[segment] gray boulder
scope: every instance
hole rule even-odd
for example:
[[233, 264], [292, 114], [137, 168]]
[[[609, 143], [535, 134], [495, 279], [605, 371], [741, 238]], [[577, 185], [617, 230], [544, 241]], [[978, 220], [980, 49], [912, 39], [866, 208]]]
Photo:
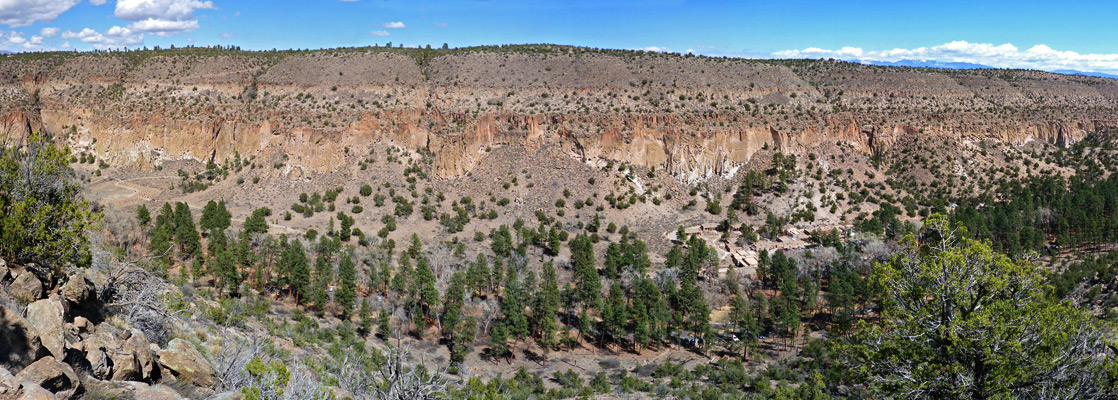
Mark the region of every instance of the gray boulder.
[[148, 388], [141, 390], [136, 393], [136, 398], [139, 399], [162, 400], [182, 400], [186, 399], [173, 389], [165, 385], [155, 385]]
[[78, 273], [71, 276], [67, 282], [62, 287], [60, 292], [63, 299], [70, 303], [70, 306], [79, 309], [92, 309], [95, 298], [96, 290], [94, 284], [82, 274]]
[[21, 382], [30, 382], [50, 391], [59, 399], [75, 399], [81, 394], [81, 383], [73, 369], [68, 365], [58, 361], [54, 357], [46, 356], [26, 367], [15, 376]]
[[14, 371], [18, 371], [50, 353], [42, 343], [38, 331], [30, 325], [19, 314], [8, 308], [0, 306], [0, 365]]
[[9, 290], [14, 297], [26, 302], [32, 302], [41, 298], [43, 293], [43, 287], [42, 283], [35, 274], [28, 270], [24, 269], [16, 275], [13, 281], [9, 286]]
[[57, 397], [53, 394], [35, 383], [29, 382], [24, 382], [20, 387], [22, 394], [18, 399], [21, 400], [57, 400]]
[[36, 301], [27, 306], [25, 319], [39, 334], [41, 340], [54, 357], [61, 359], [65, 359], [65, 346], [63, 329], [65, 314], [65, 308], [61, 300], [53, 294], [51, 298]]
[[213, 387], [215, 378], [215, 372], [206, 362], [199, 352], [187, 341], [176, 338], [169, 343], [167, 349], [159, 351], [159, 363], [166, 369], [176, 378], [199, 387]]

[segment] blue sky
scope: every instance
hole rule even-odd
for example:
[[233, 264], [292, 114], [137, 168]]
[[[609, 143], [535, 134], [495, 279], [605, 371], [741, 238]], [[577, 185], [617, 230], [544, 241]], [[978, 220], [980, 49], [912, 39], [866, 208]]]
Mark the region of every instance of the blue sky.
[[199, 0], [0, 0], [0, 49], [16, 51], [198, 45], [238, 45], [245, 49], [316, 48], [394, 43], [415, 46], [448, 44], [455, 46], [520, 43], [553, 43], [596, 47], [679, 52], [750, 57], [822, 57], [882, 61], [917, 59], [976, 63], [1000, 67], [1118, 72], [1118, 1], [1055, 2], [1026, 0], [1008, 1], [755, 1], [605, 0], [501, 1], [281, 0], [265, 1]]

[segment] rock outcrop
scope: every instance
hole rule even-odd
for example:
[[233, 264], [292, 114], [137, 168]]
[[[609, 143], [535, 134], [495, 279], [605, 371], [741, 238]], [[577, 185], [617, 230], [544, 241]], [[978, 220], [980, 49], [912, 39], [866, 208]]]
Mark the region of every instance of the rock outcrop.
[[169, 343], [167, 348], [158, 352], [159, 363], [173, 374], [176, 378], [201, 387], [212, 387], [214, 383], [215, 373], [202, 356], [189, 342], [176, 338]]
[[77, 375], [69, 365], [58, 361], [53, 357], [48, 356], [40, 359], [25, 368], [16, 375], [16, 380], [23, 382], [29, 382], [49, 391], [58, 399], [72, 399], [81, 394], [82, 387]]
[[1037, 140], [1063, 145], [1117, 125], [1111, 111], [1118, 106], [1118, 80], [1061, 75], [1032, 71], [951, 71], [878, 67], [827, 61], [765, 61], [718, 59], [647, 53], [608, 52], [544, 45], [450, 53], [433, 51], [419, 59], [387, 49], [332, 50], [270, 54], [231, 51], [224, 55], [193, 57], [162, 50], [137, 59], [113, 54], [49, 54], [50, 62], [16, 56], [0, 60], [0, 138], [45, 130], [58, 133], [77, 151], [92, 154], [110, 163], [150, 168], [168, 160], [224, 161], [238, 156], [286, 166], [280, 170], [291, 179], [352, 164], [376, 144], [385, 143], [435, 154], [436, 173], [445, 178], [463, 176], [486, 156], [485, 148], [498, 145], [554, 146], [583, 161], [612, 160], [656, 168], [690, 180], [725, 173], [766, 147], [795, 152], [823, 143], [843, 142], [867, 152], [887, 151], [901, 136], [923, 134], [960, 138], [989, 138], [1015, 143]]
[[23, 368], [44, 356], [51, 353], [43, 344], [37, 330], [30, 325], [16, 311], [0, 305], [0, 365], [16, 371]]
[[38, 333], [44, 345], [56, 359], [62, 359], [66, 358], [63, 331], [63, 326], [65, 319], [65, 309], [61, 301], [55, 294], [52, 297], [34, 302], [28, 305], [26, 311], [26, 320]]

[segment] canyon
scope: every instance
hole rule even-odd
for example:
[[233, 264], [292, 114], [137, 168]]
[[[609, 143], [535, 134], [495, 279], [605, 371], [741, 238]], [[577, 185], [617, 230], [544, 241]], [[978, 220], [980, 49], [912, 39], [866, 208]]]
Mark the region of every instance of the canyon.
[[224, 161], [239, 157], [280, 166], [291, 179], [334, 170], [356, 161], [378, 142], [435, 154], [435, 175], [448, 179], [467, 175], [494, 145], [552, 146], [583, 162], [616, 161], [667, 171], [683, 181], [696, 181], [731, 172], [763, 147], [795, 152], [823, 143], [842, 142], [868, 153], [886, 152], [904, 136], [925, 135], [955, 139], [990, 138], [1013, 144], [1039, 140], [1064, 146], [1118, 123], [1113, 116], [1118, 104], [1118, 80], [1022, 70], [948, 70], [871, 66], [828, 60], [752, 60], [544, 45], [524, 45], [441, 50], [374, 47], [307, 51], [257, 52], [201, 48], [120, 52], [25, 54], [0, 57], [0, 138], [7, 140], [40, 131], [52, 132], [77, 151], [91, 153], [110, 164], [151, 169], [169, 160]]

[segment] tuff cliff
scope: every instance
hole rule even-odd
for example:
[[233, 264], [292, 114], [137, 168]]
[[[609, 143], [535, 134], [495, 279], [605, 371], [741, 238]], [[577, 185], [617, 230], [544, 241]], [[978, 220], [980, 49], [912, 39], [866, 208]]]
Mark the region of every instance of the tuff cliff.
[[437, 174], [450, 178], [468, 173], [493, 145], [551, 146], [583, 161], [610, 159], [666, 170], [683, 179], [696, 180], [730, 171], [766, 146], [797, 152], [823, 142], [844, 142], [869, 152], [887, 151], [903, 135], [940, 135], [953, 138], [986, 137], [1014, 143], [1038, 140], [1064, 145], [1115, 124], [1114, 112], [1118, 103], [1118, 81], [1020, 70], [959, 71], [869, 66], [822, 60], [757, 61], [537, 45], [441, 50], [369, 48], [278, 52], [247, 52], [212, 49], [190, 49], [100, 53], [30, 54], [0, 57], [0, 139], [42, 130], [51, 132], [80, 151], [90, 151], [111, 163], [148, 167], [170, 159], [224, 160], [235, 156], [283, 160], [298, 171], [311, 172], [339, 168], [380, 141], [435, 153]]

